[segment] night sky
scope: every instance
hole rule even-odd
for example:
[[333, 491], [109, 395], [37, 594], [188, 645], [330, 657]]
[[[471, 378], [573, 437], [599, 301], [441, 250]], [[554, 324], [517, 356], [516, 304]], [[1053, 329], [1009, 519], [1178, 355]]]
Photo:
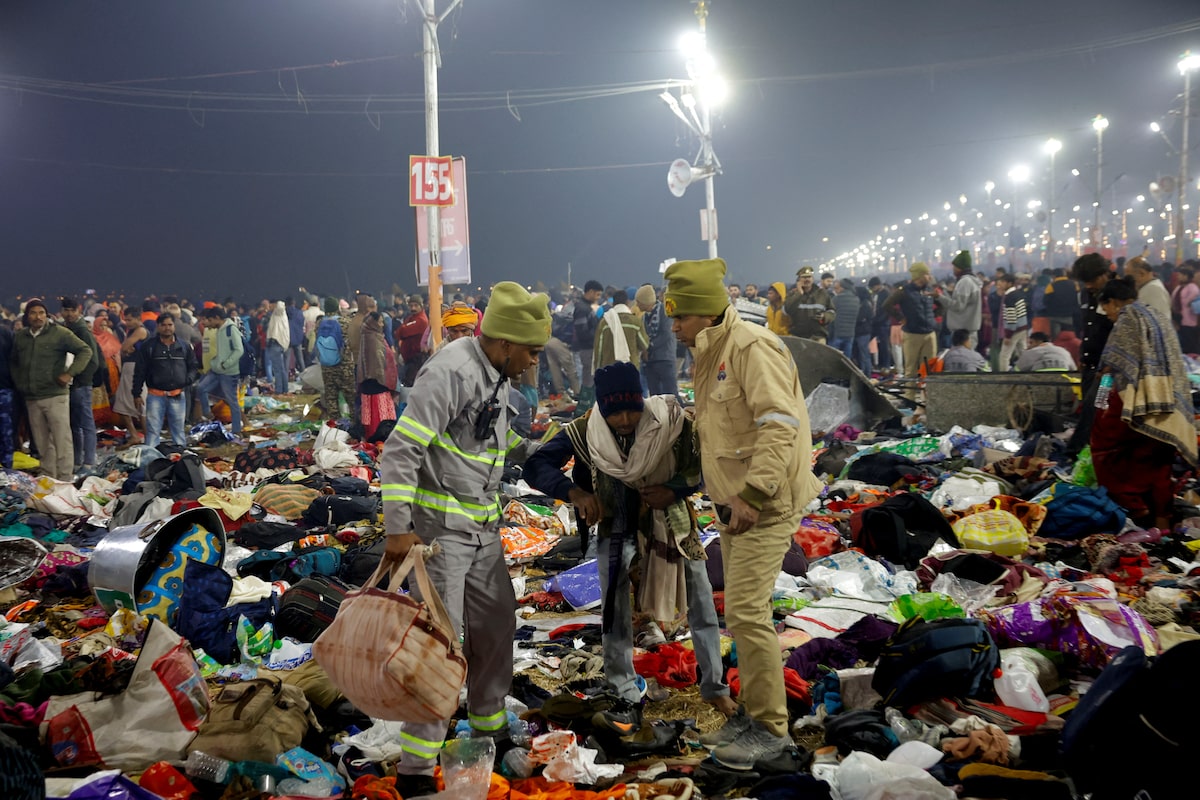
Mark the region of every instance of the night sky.
[[[250, 299], [292, 293], [300, 284], [320, 293], [414, 287], [414, 213], [407, 203], [408, 156], [424, 152], [420, 23], [413, 4], [397, 0], [208, 0], [204, 2], [4, 0], [0, 5], [0, 145], [4, 297], [97, 290]], [[1046, 184], [1042, 141], [1055, 135], [1065, 143], [1057, 161], [1064, 206], [1090, 202], [1095, 166], [1093, 116], [1112, 120], [1104, 139], [1106, 205], [1130, 205], [1153, 177], [1178, 171], [1178, 162], [1147, 125], [1177, 106], [1182, 83], [1174, 64], [1185, 49], [1200, 51], [1200, 8], [1194, 0], [1119, 2], [715, 0], [708, 21], [709, 45], [733, 91], [715, 120], [715, 149], [726, 171], [715, 180], [721, 251], [736, 281], [790, 279], [800, 262], [825, 260], [897, 223], [966, 193], [969, 206], [983, 205], [986, 179], [1006, 197], [1008, 168], [1022, 161]], [[656, 279], [660, 261], [706, 256], [699, 232], [702, 185], [675, 199], [665, 187], [668, 163], [694, 157], [699, 144], [652, 90], [589, 98], [589, 89], [687, 77], [677, 38], [698, 24], [687, 0], [468, 0], [441, 25], [441, 150], [467, 158], [474, 284], [510, 279], [556, 285], [567, 276], [628, 285]], [[556, 88], [571, 101], [539, 105], [530, 92]], [[1178, 125], [1164, 121], [1166, 133], [1178, 143]]]

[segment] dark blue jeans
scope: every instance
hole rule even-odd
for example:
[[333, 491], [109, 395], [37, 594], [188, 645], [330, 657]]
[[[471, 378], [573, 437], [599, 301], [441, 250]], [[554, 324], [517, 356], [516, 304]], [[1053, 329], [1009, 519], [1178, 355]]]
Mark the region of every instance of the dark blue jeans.
[[0, 389], [0, 467], [11, 469], [13, 464], [15, 429], [16, 420], [14, 407], [15, 391], [11, 389]]
[[92, 386], [73, 386], [70, 392], [70, 416], [74, 451], [75, 469], [84, 466], [94, 466], [96, 462], [96, 450], [97, 440], [95, 420], [92, 409]]
[[644, 366], [643, 375], [649, 395], [676, 395], [678, 391], [678, 381], [675, 360], [647, 362]]
[[272, 340], [266, 345], [266, 359], [276, 394], [283, 394], [287, 392], [288, 386], [288, 374], [285, 350], [281, 345]]

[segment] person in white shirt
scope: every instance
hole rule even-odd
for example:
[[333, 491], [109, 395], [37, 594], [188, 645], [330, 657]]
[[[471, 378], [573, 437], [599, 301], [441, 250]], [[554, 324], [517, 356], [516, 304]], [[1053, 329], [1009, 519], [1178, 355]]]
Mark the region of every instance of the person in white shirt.
[[1171, 298], [1162, 282], [1157, 276], [1148, 262], [1139, 255], [1125, 263], [1125, 271], [1133, 280], [1138, 290], [1138, 300], [1161, 314], [1168, 322], [1171, 318]]

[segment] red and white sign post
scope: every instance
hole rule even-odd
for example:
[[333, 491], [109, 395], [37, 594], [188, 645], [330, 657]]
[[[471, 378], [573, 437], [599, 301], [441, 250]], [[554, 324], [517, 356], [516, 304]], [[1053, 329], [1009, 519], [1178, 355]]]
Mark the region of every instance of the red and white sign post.
[[[448, 156], [424, 156], [412, 155], [410, 159], [410, 206], [426, 208], [427, 236], [430, 228], [434, 233], [429, 239], [434, 239], [439, 225], [439, 208], [454, 204], [454, 190], [452, 176], [452, 159]], [[441, 264], [429, 263], [429, 296], [432, 340], [435, 347], [441, 344], [441, 326], [432, 321], [441, 319]]]

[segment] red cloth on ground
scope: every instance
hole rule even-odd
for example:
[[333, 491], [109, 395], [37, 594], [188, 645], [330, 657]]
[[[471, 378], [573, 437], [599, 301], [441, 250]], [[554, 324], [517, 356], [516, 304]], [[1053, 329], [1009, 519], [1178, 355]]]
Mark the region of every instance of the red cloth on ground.
[[671, 642], [659, 646], [655, 649], [634, 657], [633, 663], [636, 673], [646, 678], [654, 677], [661, 686], [672, 688], [685, 688], [696, 684], [698, 676], [695, 652], [676, 642]]
[[[811, 685], [795, 670], [784, 666], [784, 678], [786, 695], [790, 698], [811, 705]], [[728, 672], [726, 678], [732, 692], [735, 696], [740, 694], [740, 679], [737, 668], [731, 668]]]

